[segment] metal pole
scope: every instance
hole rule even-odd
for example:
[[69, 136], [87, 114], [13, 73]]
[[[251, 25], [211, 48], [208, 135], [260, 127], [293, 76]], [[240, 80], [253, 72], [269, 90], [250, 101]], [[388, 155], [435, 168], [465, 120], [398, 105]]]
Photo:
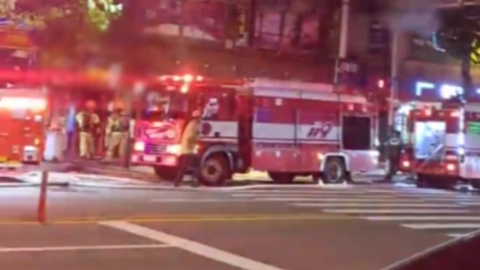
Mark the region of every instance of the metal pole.
[[390, 130], [393, 130], [394, 122], [394, 117], [395, 105], [397, 98], [398, 85], [399, 67], [400, 63], [399, 62], [399, 35], [402, 33], [395, 31], [392, 36], [391, 57], [391, 75], [390, 73], [391, 80], [389, 100], [388, 117], [388, 126]]
[[48, 176], [48, 172], [44, 169], [41, 174], [41, 178], [40, 191], [38, 204], [37, 211], [37, 221], [42, 224], [46, 223], [46, 212], [47, 196]]
[[184, 33], [185, 15], [185, 8], [186, 2], [189, 0], [178, 0], [178, 4], [180, 5], [180, 13], [179, 30], [180, 56], [180, 60], [182, 64], [185, 63], [186, 59], [188, 58], [186, 54], [187, 53], [186, 42]]
[[350, 0], [343, 0], [342, 3], [341, 11], [341, 15], [340, 36], [338, 58], [342, 59], [347, 57], [348, 45], [349, 19], [350, 21]]
[[[350, 5], [350, 0], [342, 0], [341, 14], [340, 35], [338, 54], [338, 56], [335, 62], [334, 84], [334, 88], [336, 91], [339, 83], [339, 72], [342, 72], [341, 68], [342, 60], [347, 57], [348, 49], [348, 37], [349, 27]], [[340, 132], [338, 132], [338, 140], [340, 145], [340, 149], [343, 149], [342, 136], [343, 116], [343, 105], [340, 110], [339, 121], [339, 128]], [[337, 97], [340, 105], [341, 93], [337, 92]]]

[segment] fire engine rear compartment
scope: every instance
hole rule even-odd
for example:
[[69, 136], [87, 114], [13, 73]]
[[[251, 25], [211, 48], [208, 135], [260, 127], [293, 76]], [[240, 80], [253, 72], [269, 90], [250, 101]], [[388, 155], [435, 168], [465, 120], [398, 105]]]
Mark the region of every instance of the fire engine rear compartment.
[[[401, 167], [403, 171], [411, 172], [417, 179], [417, 186], [450, 187], [462, 179], [462, 163], [464, 158], [460, 155], [459, 148], [463, 149], [464, 142], [462, 125], [463, 119], [458, 108], [453, 109], [415, 109], [410, 112], [409, 121], [409, 131], [410, 137], [406, 142], [406, 148], [401, 161]], [[412, 161], [411, 166], [409, 161], [408, 160]]]

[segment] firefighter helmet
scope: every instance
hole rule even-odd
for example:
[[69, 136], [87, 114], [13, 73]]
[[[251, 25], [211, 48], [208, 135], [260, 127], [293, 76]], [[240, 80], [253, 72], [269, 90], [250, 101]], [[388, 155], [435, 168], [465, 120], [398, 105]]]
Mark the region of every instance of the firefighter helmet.
[[108, 111], [111, 112], [122, 110], [124, 109], [124, 106], [122, 102], [118, 100], [115, 100], [111, 102], [108, 105]]

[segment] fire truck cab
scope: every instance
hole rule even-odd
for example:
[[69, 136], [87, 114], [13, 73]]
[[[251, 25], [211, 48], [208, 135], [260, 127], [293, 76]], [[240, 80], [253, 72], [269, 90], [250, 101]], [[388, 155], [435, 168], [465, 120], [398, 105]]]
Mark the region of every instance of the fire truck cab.
[[131, 157], [132, 164], [152, 165], [160, 178], [171, 179], [176, 173], [180, 138], [183, 126], [192, 111], [201, 108], [202, 114], [198, 152], [200, 159], [200, 181], [206, 185], [221, 185], [235, 173], [243, 173], [253, 169], [267, 172], [275, 182], [286, 183], [293, 181], [296, 175], [312, 175], [315, 180], [321, 178], [328, 183], [348, 181], [352, 172], [363, 172], [377, 169], [379, 153], [376, 149], [377, 112], [376, 106], [361, 95], [334, 93], [332, 85], [269, 80], [255, 80], [226, 85], [206, 81], [202, 78], [188, 77], [187, 81], [178, 78], [165, 84], [162, 90], [146, 94], [148, 106], [142, 106], [141, 118], [136, 121], [134, 136], [135, 141]]
[[42, 157], [44, 140], [45, 119], [47, 108], [47, 100], [45, 95], [40, 89], [22, 89], [10, 88], [8, 89], [0, 89], [0, 166], [10, 168], [20, 167], [22, 163], [39, 163]]
[[460, 182], [465, 182], [478, 187], [480, 178], [480, 103], [470, 103], [464, 104], [450, 102], [441, 106], [411, 110], [407, 121], [409, 133], [404, 151], [401, 157], [400, 166], [401, 171], [413, 174], [417, 179], [417, 185], [421, 187], [429, 186], [440, 187], [451, 187]]

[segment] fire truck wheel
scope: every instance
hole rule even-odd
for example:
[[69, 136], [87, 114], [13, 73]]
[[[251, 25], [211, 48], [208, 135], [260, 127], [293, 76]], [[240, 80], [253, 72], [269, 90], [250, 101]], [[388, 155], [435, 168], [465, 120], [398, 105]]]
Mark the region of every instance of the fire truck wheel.
[[329, 184], [335, 184], [342, 183], [346, 181], [347, 177], [344, 160], [341, 158], [335, 157], [331, 157], [326, 160], [326, 163], [324, 169], [322, 173], [322, 179], [324, 183]]
[[198, 181], [202, 184], [206, 186], [221, 186], [229, 179], [231, 175], [230, 168], [228, 161], [223, 155], [219, 154], [216, 154], [208, 156], [201, 166]]
[[177, 169], [176, 167], [158, 166], [154, 166], [154, 170], [156, 175], [162, 180], [167, 181], [173, 181], [175, 178], [177, 173]]
[[274, 172], [270, 171], [268, 173], [269, 177], [273, 180], [273, 182], [280, 184], [285, 184], [292, 183], [295, 177], [295, 175], [291, 173], [278, 172]]

